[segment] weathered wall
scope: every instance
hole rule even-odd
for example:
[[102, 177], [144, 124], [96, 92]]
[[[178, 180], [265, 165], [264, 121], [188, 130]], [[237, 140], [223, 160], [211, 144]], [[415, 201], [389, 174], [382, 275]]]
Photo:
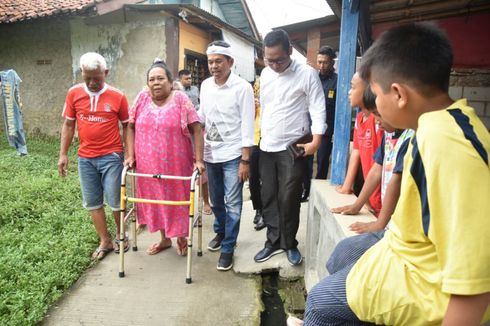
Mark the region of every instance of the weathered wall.
[[[70, 33], [68, 19], [53, 19], [47, 21], [27, 23], [20, 23], [5, 25], [0, 25], [0, 70], [15, 69], [22, 80], [20, 88], [20, 95], [23, 106], [22, 110], [24, 126], [28, 133], [56, 134], [60, 129], [62, 120], [60, 116], [64, 101], [66, 91], [72, 83], [71, 70]], [[50, 64], [38, 65], [37, 60], [50, 60]], [[2, 129], [3, 131], [3, 121], [1, 121]]]
[[[168, 18], [161, 13], [140, 13], [130, 12], [126, 17], [126, 22], [104, 24], [104, 19], [93, 20], [85, 20], [81, 18], [55, 19], [8, 25], [0, 25], [0, 69], [15, 69], [23, 81], [21, 85], [21, 98], [23, 105], [24, 126], [28, 134], [37, 134], [58, 135], [62, 122], [61, 113], [66, 93], [70, 86], [81, 81], [79, 66], [79, 59], [82, 54], [89, 51], [99, 52], [106, 58], [110, 70], [107, 82], [125, 92], [131, 104], [137, 94], [146, 84], [146, 72], [156, 56], [166, 60], [165, 23]], [[50, 60], [52, 64], [38, 65], [37, 60]]]
[[[451, 17], [431, 21], [444, 30], [447, 35], [452, 47], [454, 57], [453, 64], [455, 68], [469, 68], [490, 69], [490, 56], [488, 56], [490, 49], [490, 42], [488, 42], [488, 36], [490, 32], [490, 13], [469, 13], [456, 17]], [[383, 24], [375, 24], [373, 27], [373, 38], [377, 39], [382, 32], [400, 24], [397, 23], [387, 23]]]
[[[470, 13], [466, 15], [441, 19], [432, 21], [446, 32], [452, 47], [454, 57], [453, 64], [454, 71], [451, 75], [450, 86], [450, 94], [453, 99], [464, 97], [468, 99], [469, 103], [475, 110], [486, 126], [490, 131], [490, 57], [488, 54], [490, 50], [490, 42], [488, 42], [488, 36], [490, 32], [490, 13]], [[382, 32], [399, 25], [396, 23], [387, 23], [385, 24], [378, 24], [373, 26], [373, 37], [376, 39]]]
[[80, 18], [74, 19], [70, 22], [71, 28], [71, 55], [73, 59], [72, 68], [72, 76], [76, 82], [80, 82], [79, 59], [82, 54], [89, 51], [94, 51], [100, 53], [106, 58], [110, 71], [107, 79], [108, 83], [122, 90], [127, 96], [131, 104], [138, 93], [146, 84], [146, 72], [155, 58], [166, 59], [165, 42], [165, 26], [166, 18], [160, 13], [145, 13], [127, 12], [126, 23], [110, 24], [101, 24], [102, 18], [90, 25]]

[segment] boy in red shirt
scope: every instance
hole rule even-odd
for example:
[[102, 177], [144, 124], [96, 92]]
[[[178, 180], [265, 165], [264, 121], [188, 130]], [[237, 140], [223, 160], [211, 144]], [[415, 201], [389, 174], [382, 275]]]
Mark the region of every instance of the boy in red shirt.
[[[80, 145], [78, 152], [78, 169], [83, 199], [83, 206], [89, 211], [96, 230], [100, 238], [100, 244], [91, 256], [95, 259], [102, 259], [108, 253], [114, 249], [107, 227], [104, 209], [104, 196], [113, 213], [118, 234], [119, 234], [120, 200], [120, 180], [123, 167], [123, 149], [119, 129], [119, 122], [121, 122], [125, 137], [128, 118], [128, 103], [124, 93], [106, 84], [105, 79], [108, 73], [105, 60], [102, 56], [96, 53], [86, 53], [80, 59], [81, 72], [84, 83], [73, 86], [68, 92], [62, 115], [65, 119], [63, 125], [61, 135], [60, 155], [58, 165], [59, 174], [63, 177], [67, 175], [68, 160], [67, 153], [73, 139], [76, 125], [77, 126]], [[124, 249], [130, 249], [126, 238]], [[116, 244], [120, 241], [116, 239]]]
[[[378, 126], [374, 116], [365, 106], [363, 102], [363, 94], [367, 85], [365, 81], [361, 79], [360, 74], [356, 73], [352, 76], [351, 84], [351, 88], [349, 92], [349, 99], [352, 107], [358, 107], [362, 110], [357, 115], [355, 125], [353, 139], [353, 149], [349, 161], [347, 173], [343, 185], [337, 187], [337, 191], [341, 193], [348, 194], [352, 193], [352, 189], [360, 162], [364, 179], [366, 179], [369, 172], [374, 163], [373, 157], [378, 147], [381, 143], [383, 136], [383, 129]], [[379, 185], [370, 197], [369, 202], [373, 212], [377, 216], [381, 209], [381, 191]]]

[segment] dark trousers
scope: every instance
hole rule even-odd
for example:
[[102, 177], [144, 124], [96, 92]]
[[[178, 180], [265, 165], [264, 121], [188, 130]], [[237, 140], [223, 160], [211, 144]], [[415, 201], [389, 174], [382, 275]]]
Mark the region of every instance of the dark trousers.
[[308, 198], [310, 193], [311, 181], [313, 173], [314, 155], [310, 155], [305, 157], [306, 162], [305, 167], [305, 172], [303, 178], [303, 196], [304, 198]]
[[322, 136], [321, 144], [317, 152], [317, 172], [316, 179], [327, 179], [332, 149], [333, 144], [332, 143], [332, 134], [327, 133]]
[[264, 221], [267, 226], [267, 239], [265, 246], [269, 248], [281, 248], [286, 250], [296, 248], [298, 243], [296, 239], [296, 235], [299, 225], [300, 202], [302, 189], [302, 185], [306, 162], [305, 158], [299, 158], [293, 161], [287, 151], [275, 152], [267, 152], [261, 151], [259, 163], [262, 182], [262, 190], [261, 194], [263, 207]]
[[259, 164], [260, 150], [258, 146], [251, 147], [250, 166], [249, 188], [252, 202], [254, 210], [262, 209], [261, 192], [261, 182], [259, 168]]

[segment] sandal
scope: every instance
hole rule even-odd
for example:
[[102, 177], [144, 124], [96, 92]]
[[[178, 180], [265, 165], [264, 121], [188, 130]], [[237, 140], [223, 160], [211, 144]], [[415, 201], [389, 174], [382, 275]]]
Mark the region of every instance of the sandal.
[[108, 248], [99, 247], [93, 252], [92, 257], [92, 258], [100, 261], [101, 260], [109, 253], [115, 249], [110, 247]]
[[147, 250], [147, 254], [150, 255], [154, 255], [171, 247], [172, 245], [172, 243], [170, 239], [165, 239], [170, 241], [166, 243], [169, 243], [166, 245], [162, 245], [162, 242], [158, 242], [150, 246]]
[[[114, 243], [115, 241], [114, 250], [117, 255], [118, 254], [120, 253], [120, 241], [122, 240], [116, 239], [115, 239]], [[129, 249], [129, 242], [127, 234], [124, 238], [124, 252], [127, 252]]]

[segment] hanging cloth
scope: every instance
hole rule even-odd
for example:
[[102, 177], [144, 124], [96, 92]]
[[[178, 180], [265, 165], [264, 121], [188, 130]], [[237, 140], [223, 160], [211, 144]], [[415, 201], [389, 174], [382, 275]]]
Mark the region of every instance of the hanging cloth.
[[19, 92], [21, 79], [13, 69], [4, 71], [0, 71], [1, 92], [3, 103], [3, 111], [4, 129], [8, 139], [9, 145], [15, 148], [19, 155], [27, 155], [27, 148], [25, 135], [23, 127], [21, 111], [21, 105]]

